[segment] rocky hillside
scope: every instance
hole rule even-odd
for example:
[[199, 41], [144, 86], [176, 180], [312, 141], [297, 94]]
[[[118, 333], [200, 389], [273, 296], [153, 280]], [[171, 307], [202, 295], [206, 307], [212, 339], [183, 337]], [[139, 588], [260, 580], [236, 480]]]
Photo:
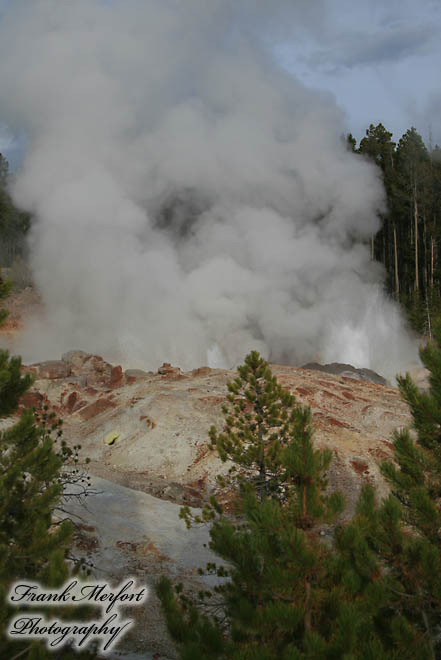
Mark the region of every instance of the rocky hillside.
[[[65, 421], [65, 437], [72, 443], [81, 443], [85, 454], [91, 459], [91, 473], [127, 487], [178, 503], [200, 506], [215, 487], [215, 476], [226, 469], [208, 445], [208, 430], [211, 424], [222, 425], [221, 406], [225, 399], [227, 382], [235, 377], [235, 372], [204, 367], [184, 373], [168, 364], [162, 365], [156, 373], [133, 370], [123, 371], [120, 366], [112, 366], [100, 357], [73, 350], [60, 359], [29, 366], [24, 369], [34, 374], [36, 380], [33, 389], [23, 397], [22, 405], [40, 407], [46, 404]], [[362, 480], [373, 480], [377, 485], [379, 494], [383, 494], [384, 486], [379, 475], [378, 461], [390, 456], [392, 431], [409, 422], [409, 414], [396, 389], [359, 379], [356, 373], [346, 370], [340, 375], [313, 370], [273, 365], [272, 370], [282, 385], [296, 395], [297, 400], [311, 407], [315, 424], [317, 445], [331, 447], [335, 456], [330, 476], [332, 486], [345, 490], [350, 505], [353, 501]]]

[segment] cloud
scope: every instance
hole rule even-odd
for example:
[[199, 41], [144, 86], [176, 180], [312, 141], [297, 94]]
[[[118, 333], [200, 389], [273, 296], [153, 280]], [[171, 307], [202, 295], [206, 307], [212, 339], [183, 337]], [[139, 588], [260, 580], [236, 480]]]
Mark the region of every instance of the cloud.
[[331, 91], [348, 114], [348, 129], [360, 137], [371, 122], [382, 121], [398, 137], [412, 125], [416, 125], [425, 136], [431, 123], [435, 140], [439, 140], [438, 107], [429, 100], [440, 90], [439, 63], [441, 56], [441, 45], [438, 37], [441, 26], [441, 4], [432, 0], [423, 0], [417, 4], [411, 0], [391, 0], [386, 3], [374, 0], [368, 3], [354, 3], [349, 0], [330, 0], [326, 5], [326, 11], [321, 21], [321, 31], [316, 33], [313, 28], [293, 39], [280, 42], [276, 48], [279, 59], [286, 68], [310, 86]]
[[394, 27], [388, 27], [382, 30], [369, 33], [363, 31], [353, 30], [338, 34], [326, 48], [318, 50], [308, 58], [308, 64], [312, 67], [318, 67], [330, 71], [335, 71], [342, 67], [349, 68], [367, 67], [399, 62], [411, 57], [425, 55], [439, 36], [439, 29], [434, 25], [427, 24], [423, 25], [402, 25]]

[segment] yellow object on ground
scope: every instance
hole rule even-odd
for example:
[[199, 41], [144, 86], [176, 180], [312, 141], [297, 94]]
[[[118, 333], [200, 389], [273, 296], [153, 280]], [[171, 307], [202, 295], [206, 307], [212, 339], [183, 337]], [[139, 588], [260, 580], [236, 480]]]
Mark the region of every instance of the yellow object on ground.
[[116, 440], [120, 437], [120, 433], [118, 432], [112, 431], [105, 436], [104, 441], [105, 444], [110, 446], [114, 444], [115, 444]]

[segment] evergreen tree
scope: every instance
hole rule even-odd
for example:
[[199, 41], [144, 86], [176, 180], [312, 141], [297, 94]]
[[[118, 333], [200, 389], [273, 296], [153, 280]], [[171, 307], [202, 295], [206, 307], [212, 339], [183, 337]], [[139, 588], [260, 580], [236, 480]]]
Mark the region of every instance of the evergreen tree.
[[[28, 579], [41, 581], [46, 586], [59, 587], [68, 576], [68, 567], [64, 557], [71, 541], [72, 526], [69, 520], [54, 525], [53, 513], [62, 495], [63, 485], [61, 470], [63, 463], [73, 454], [64, 442], [58, 451], [54, 448], [53, 433], [59, 438], [61, 434], [59, 422], [37, 425], [32, 411], [24, 410], [19, 421], [0, 433], [0, 649], [4, 658], [20, 657], [41, 660], [52, 657], [41, 642], [32, 643], [11, 641], [6, 634], [7, 623], [15, 611], [6, 601], [9, 585], [16, 579]], [[0, 354], [0, 418], [15, 412], [19, 396], [30, 386], [30, 376], [20, 377], [20, 358], [10, 358], [4, 350]], [[57, 652], [60, 658], [78, 657], [67, 650]], [[2, 290], [3, 297], [9, 288], [7, 284]], [[95, 657], [87, 653], [81, 657]]]
[[423, 637], [432, 658], [441, 656], [441, 486], [441, 327], [437, 325], [434, 332], [434, 340], [419, 350], [421, 359], [429, 374], [430, 389], [426, 392], [419, 391], [409, 375], [397, 379], [401, 394], [410, 406], [416, 440], [412, 437], [407, 429], [395, 433], [394, 452], [395, 463], [387, 462], [382, 467], [383, 473], [391, 484], [392, 492], [401, 505], [402, 519], [405, 526], [399, 547], [399, 554], [392, 565], [400, 586], [402, 613], [414, 628]]
[[360, 142], [359, 153], [365, 154], [375, 161], [384, 173], [394, 168], [394, 154], [395, 144], [392, 140], [392, 134], [386, 130], [383, 124], [379, 123], [376, 127], [372, 123], [366, 131], [366, 136]]
[[0, 187], [5, 187], [7, 184], [8, 179], [9, 175], [9, 165], [7, 160], [0, 152]]
[[421, 137], [413, 126], [399, 141], [396, 154], [397, 166], [399, 176], [396, 195], [402, 199], [401, 203], [403, 216], [403, 220], [409, 229], [407, 237], [409, 245], [412, 249], [408, 256], [409, 265], [412, 265], [413, 275], [412, 289], [416, 292], [425, 289], [424, 277], [425, 239], [429, 200], [428, 192], [429, 188], [430, 164], [428, 153]]
[[16, 257], [23, 257], [25, 253], [25, 244], [24, 239], [26, 234], [29, 229], [31, 219], [29, 214], [18, 209], [13, 202], [10, 194], [9, 187], [11, 177], [7, 160], [0, 154], [0, 263], [10, 266]]
[[[0, 435], [0, 578], [2, 582], [10, 580], [11, 575], [39, 580], [42, 575], [48, 576], [51, 572], [49, 566], [51, 555], [66, 547], [70, 535], [71, 527], [68, 522], [52, 528], [52, 513], [61, 496], [62, 486], [59, 479], [62, 459], [54, 450], [52, 440], [48, 434], [43, 440], [41, 430], [34, 422], [34, 417], [31, 411], [27, 410], [22, 415], [19, 422]], [[67, 575], [65, 567], [58, 582], [62, 582]]]
[[[334, 555], [328, 544], [319, 541], [318, 524], [332, 521], [342, 509], [341, 495], [326, 493], [326, 473], [331, 461], [331, 452], [316, 450], [313, 445], [310, 410], [295, 405], [292, 395], [286, 396], [271, 373], [268, 364], [254, 351], [246, 359], [237, 379], [229, 385], [228, 406], [224, 409], [226, 430], [222, 435], [210, 429], [211, 440], [216, 440], [220, 455], [229, 454], [239, 467], [253, 467], [260, 478], [261, 445], [271, 453], [271, 474], [277, 473], [277, 489], [268, 488], [265, 497], [261, 496], [261, 479], [245, 478], [237, 482], [240, 505], [233, 516], [226, 514], [214, 499], [205, 510], [204, 520], [211, 521], [210, 547], [224, 562], [221, 566], [209, 565], [209, 572], [215, 573], [221, 582], [213, 591], [201, 591], [198, 604], [178, 586], [176, 595], [169, 580], [162, 578], [157, 587], [171, 634], [179, 644], [182, 658], [208, 658], [264, 660], [276, 658], [381, 658], [371, 640], [368, 625], [358, 637], [353, 631], [361, 627], [365, 617], [351, 605], [352, 594], [334, 581]], [[190, 513], [187, 507], [182, 514], [189, 520]]]
[[227, 404], [222, 407], [225, 418], [225, 429], [220, 434], [213, 425], [209, 433], [212, 446], [217, 448], [220, 457], [223, 461], [230, 460], [233, 464], [230, 474], [237, 473], [240, 467], [239, 478], [253, 482], [261, 502], [270, 493], [280, 493], [281, 464], [280, 459], [281, 450], [287, 444], [290, 427], [293, 423], [296, 410], [294, 397], [286, 390], [278, 384], [277, 379], [272, 375], [267, 362], [254, 350], [245, 359], [244, 365], [238, 367], [238, 377], [228, 384]]
[[407, 428], [394, 433], [394, 461], [385, 461], [380, 468], [391, 486], [391, 494], [377, 507], [373, 487], [365, 487], [362, 492], [356, 515], [351, 524], [339, 530], [336, 536], [341, 580], [354, 585], [354, 594], [358, 594], [365, 610], [373, 606], [372, 595], [376, 593], [376, 607], [372, 608], [374, 632], [391, 658], [433, 660], [441, 657], [441, 416], [441, 327], [437, 326], [434, 333], [434, 340], [420, 350], [421, 360], [430, 373], [430, 388], [428, 392], [419, 391], [409, 375], [398, 378], [400, 392], [409, 405], [413, 420], [413, 434]]
[[348, 150], [352, 152], [356, 152], [356, 138], [351, 134], [353, 133], [348, 133], [345, 138], [346, 146]]
[[[258, 498], [252, 481], [241, 481], [239, 516], [226, 515], [214, 499], [202, 518], [212, 521], [210, 546], [225, 564], [208, 566], [221, 582], [213, 592], [201, 591], [196, 601], [166, 579], [160, 581], [157, 588], [171, 634], [178, 643], [182, 658], [234, 660], [309, 659], [433, 660], [441, 657], [441, 349], [441, 327], [435, 331], [435, 341], [421, 351], [422, 361], [430, 372], [430, 392], [419, 392], [409, 376], [399, 378], [399, 388], [411, 409], [416, 440], [405, 430], [397, 431], [394, 438], [395, 462], [384, 462], [381, 470], [391, 485], [392, 493], [378, 506], [373, 486], [362, 487], [354, 519], [333, 529], [332, 540], [320, 542], [316, 523], [339, 510], [340, 501], [324, 496], [323, 473], [329, 465], [327, 456], [313, 449], [308, 411], [300, 408], [298, 416], [290, 414], [286, 440], [277, 455], [280, 462], [280, 481], [285, 490], [285, 496]], [[234, 429], [234, 420], [243, 420], [240, 406], [226, 426]], [[243, 391], [236, 389], [229, 403], [234, 404]], [[312, 488], [305, 500], [305, 483]]]
[[358, 153], [369, 158], [378, 166], [386, 192], [387, 208], [380, 214], [381, 228], [371, 239], [371, 256], [384, 264], [387, 273], [386, 288], [403, 306], [411, 326], [419, 332], [431, 337], [432, 327], [437, 318], [441, 316], [441, 298], [439, 293], [441, 278], [439, 252], [441, 237], [441, 163], [439, 146], [427, 149], [422, 138], [413, 127], [402, 136], [397, 145], [392, 140], [392, 135], [381, 123], [376, 126], [370, 125], [358, 149], [353, 149]]
[[380, 168], [383, 181], [387, 196], [389, 208], [379, 216], [383, 225], [371, 242], [371, 256], [382, 262], [386, 268], [389, 277], [387, 284], [390, 291], [394, 291], [395, 296], [398, 297], [400, 289], [400, 277], [397, 238], [398, 227], [391, 203], [393, 199], [393, 191], [396, 180], [395, 155], [395, 144], [392, 140], [392, 135], [380, 122], [377, 126], [371, 125], [366, 131], [366, 136], [361, 140], [358, 152], [366, 156]]
[[373, 486], [366, 485], [362, 489], [357, 505], [356, 513], [351, 522], [338, 528], [335, 534], [335, 549], [334, 562], [331, 568], [334, 583], [339, 583], [346, 592], [351, 594], [350, 604], [358, 625], [356, 632], [362, 640], [367, 638], [376, 649], [379, 657], [395, 660], [432, 660], [433, 656], [426, 636], [405, 614], [411, 610], [410, 594], [404, 591], [400, 576], [406, 572], [405, 555], [410, 541], [403, 525], [401, 505], [392, 494], [378, 506]]

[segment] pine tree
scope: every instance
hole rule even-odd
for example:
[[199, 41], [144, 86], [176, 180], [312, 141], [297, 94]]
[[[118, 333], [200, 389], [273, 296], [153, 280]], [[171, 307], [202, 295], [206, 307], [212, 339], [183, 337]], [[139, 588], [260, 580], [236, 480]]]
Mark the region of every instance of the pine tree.
[[228, 384], [227, 404], [222, 407], [225, 418], [225, 429], [220, 434], [213, 425], [209, 433], [212, 447], [216, 447], [220, 457], [224, 461], [231, 460], [233, 464], [230, 474], [238, 474], [240, 479], [254, 483], [260, 501], [264, 500], [270, 493], [275, 494], [280, 493], [281, 464], [280, 457], [282, 449], [287, 444], [289, 431], [294, 421], [295, 409], [295, 399], [290, 393], [278, 384], [277, 380], [272, 374], [267, 363], [256, 351], [252, 351], [245, 359], [244, 365], [238, 366], [238, 377]]
[[336, 537], [338, 555], [336, 570], [342, 582], [352, 586], [354, 596], [358, 598], [365, 612], [370, 612], [374, 635], [391, 658], [431, 660], [441, 657], [441, 385], [441, 326], [435, 329], [434, 340], [420, 350], [421, 361], [429, 371], [430, 390], [426, 392], [419, 390], [408, 374], [398, 378], [400, 392], [409, 405], [413, 420], [412, 429], [397, 430], [394, 435], [394, 461], [385, 461], [380, 468], [391, 486], [391, 494], [378, 506], [373, 488], [367, 485], [362, 491], [356, 515], [349, 525], [338, 530]]
[[[326, 493], [326, 475], [331, 459], [331, 453], [313, 447], [310, 410], [296, 405], [291, 395], [286, 396], [271, 373], [268, 364], [254, 351], [246, 359], [237, 379], [229, 385], [228, 405], [224, 409], [226, 429], [222, 435], [210, 429], [210, 437], [216, 441], [221, 456], [229, 455], [239, 467], [246, 466], [246, 476], [237, 482], [240, 515], [227, 515], [214, 499], [206, 510], [204, 519], [211, 522], [210, 547], [222, 560], [221, 566], [209, 565], [208, 570], [217, 575], [220, 584], [212, 591], [200, 591], [198, 604], [178, 586], [175, 593], [169, 580], [162, 578], [157, 587], [170, 632], [179, 645], [182, 658], [213, 658], [249, 660], [319, 658], [382, 658], [382, 645], [372, 639], [370, 622], [360, 608], [354, 607], [352, 592], [335, 580], [337, 563], [332, 549], [318, 533], [318, 523], [333, 521], [342, 508], [342, 496]], [[248, 477], [250, 466], [260, 476], [260, 458], [262, 445], [271, 456], [271, 477], [277, 473], [277, 489], [267, 488], [265, 496], [261, 496], [261, 483], [272, 483]], [[188, 520], [190, 513], [188, 507], [183, 514]]]
[[388, 276], [385, 283], [388, 291], [403, 304], [412, 326], [419, 332], [430, 334], [433, 323], [440, 314], [439, 288], [440, 274], [439, 246], [440, 242], [440, 201], [441, 183], [440, 150], [437, 146], [427, 149], [422, 138], [413, 127], [404, 134], [396, 145], [392, 140], [392, 135], [381, 123], [376, 126], [370, 125], [356, 152], [367, 157], [377, 164], [383, 180], [387, 199], [387, 208], [380, 214], [381, 228], [376, 235], [371, 237], [371, 256], [384, 264]]
[[[239, 483], [240, 515], [227, 515], [214, 499], [204, 518], [212, 522], [210, 547], [222, 560], [221, 566], [208, 566], [221, 583], [213, 591], [200, 591], [197, 602], [178, 586], [174, 589], [168, 579], [161, 579], [157, 588], [170, 630], [184, 659], [259, 660], [277, 659], [430, 660], [441, 657], [440, 617], [441, 613], [441, 449], [441, 331], [439, 327], [435, 334], [436, 340], [421, 351], [422, 360], [431, 373], [429, 393], [420, 393], [408, 376], [399, 379], [400, 390], [411, 407], [417, 439], [404, 429], [395, 433], [395, 463], [385, 462], [381, 469], [393, 488], [391, 494], [378, 505], [373, 487], [368, 484], [362, 488], [355, 515], [350, 523], [337, 526], [325, 543], [317, 532], [317, 523], [338, 511], [342, 500], [324, 495], [329, 457], [313, 448], [309, 411], [293, 405], [288, 416], [290, 421], [278, 454], [279, 480], [285, 496], [278, 491], [261, 499], [253, 481], [244, 479]], [[243, 421], [243, 410], [240, 405], [226, 424], [230, 430], [237, 428], [234, 420]], [[242, 389], [230, 389], [232, 406], [245, 395]]]
[[374, 487], [366, 484], [361, 491], [355, 515], [351, 522], [338, 528], [335, 534], [335, 548], [334, 563], [331, 570], [334, 582], [339, 584], [350, 597], [351, 608], [358, 626], [355, 634], [376, 649], [376, 653], [368, 657], [383, 657], [389, 660], [431, 660], [433, 656], [424, 633], [412, 624], [405, 614], [405, 609], [409, 607], [409, 594], [405, 593], [399, 575], [404, 568], [404, 554], [408, 537], [402, 521], [402, 511], [399, 503], [393, 494], [377, 505]]
[[30, 227], [31, 221], [31, 217], [29, 213], [19, 210], [14, 204], [9, 191], [9, 185], [11, 177], [7, 160], [0, 154], [0, 263], [10, 266], [17, 257], [23, 257], [26, 253], [25, 236]]
[[441, 326], [436, 326], [433, 340], [420, 350], [420, 358], [430, 374], [429, 379], [430, 387], [427, 392], [419, 391], [409, 375], [398, 379], [400, 392], [409, 405], [413, 420], [414, 439], [408, 430], [402, 430], [395, 433], [394, 444], [394, 462], [385, 462], [381, 470], [391, 485], [393, 495], [400, 502], [402, 519], [404, 526], [398, 554], [394, 559], [393, 568], [402, 595], [401, 610], [406, 619], [421, 636], [429, 649], [427, 658], [441, 657], [440, 623], [441, 619], [441, 398]]
[[[23, 643], [12, 641], [5, 635], [8, 621], [15, 611], [7, 605], [6, 598], [9, 586], [15, 579], [28, 579], [39, 581], [47, 586], [58, 587], [65, 581], [69, 573], [65, 555], [71, 541], [72, 526], [69, 520], [54, 525], [53, 513], [62, 495], [63, 483], [61, 476], [62, 464], [73, 454], [63, 442], [58, 452], [54, 446], [53, 435], [61, 436], [60, 423], [49, 420], [48, 425], [36, 425], [32, 411], [24, 410], [19, 421], [0, 433], [0, 649], [4, 658], [19, 657], [44, 659], [52, 657], [41, 642]], [[20, 377], [20, 358], [8, 358], [7, 352], [0, 352], [0, 418], [8, 415], [17, 408], [19, 396], [30, 386], [30, 376]], [[57, 653], [60, 658], [78, 657], [67, 649]], [[7, 286], [2, 289], [3, 296], [9, 290]], [[86, 652], [82, 657], [95, 657]]]

